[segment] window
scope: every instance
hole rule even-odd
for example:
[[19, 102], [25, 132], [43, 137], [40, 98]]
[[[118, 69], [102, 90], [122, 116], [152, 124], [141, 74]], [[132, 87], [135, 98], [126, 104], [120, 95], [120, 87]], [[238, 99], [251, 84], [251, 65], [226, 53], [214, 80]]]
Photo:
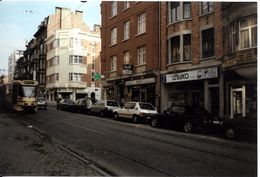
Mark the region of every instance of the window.
[[128, 21], [124, 23], [124, 40], [125, 40], [129, 39], [129, 35], [130, 23], [129, 21]]
[[92, 57], [92, 68], [90, 69], [95, 70], [95, 57]]
[[185, 34], [187, 35], [183, 35], [183, 61], [190, 61], [191, 59], [191, 34]]
[[54, 83], [55, 81], [59, 81], [59, 75], [60, 74], [57, 73], [47, 76], [47, 83]]
[[138, 15], [138, 25], [137, 34], [141, 34], [146, 32], [146, 17], [145, 13], [141, 13], [143, 14]]
[[180, 20], [180, 3], [178, 2], [170, 2], [170, 12], [169, 10], [170, 14], [170, 19], [169, 17], [170, 23], [173, 23], [179, 20]]
[[214, 52], [214, 28], [209, 28], [211, 29], [203, 30], [202, 33], [202, 58], [206, 58], [211, 57], [215, 55]]
[[113, 45], [117, 44], [117, 28], [113, 28], [111, 31], [111, 45]]
[[201, 14], [206, 14], [212, 11], [213, 11], [213, 4], [214, 6], [213, 2], [202, 2], [201, 5]]
[[69, 63], [72, 64], [83, 64], [83, 56], [71, 55], [70, 54]]
[[237, 25], [236, 23], [232, 23], [230, 27], [230, 49], [231, 53], [235, 52], [236, 51], [237, 37], [236, 31], [237, 29]]
[[146, 62], [146, 47], [144, 46], [140, 47], [137, 49], [137, 64], [139, 65], [147, 63]]
[[82, 45], [82, 40], [80, 40], [77, 38], [70, 38], [70, 47], [77, 47]]
[[54, 49], [59, 47], [59, 39], [56, 39], [49, 44], [49, 49], [50, 51]]
[[257, 20], [256, 16], [251, 16], [240, 20], [239, 23], [239, 35], [240, 49], [243, 49], [252, 47], [256, 47], [257, 45]]
[[126, 9], [130, 7], [130, 2], [128, 1], [124, 1], [124, 9]]
[[[53, 65], [58, 65], [59, 63], [59, 56], [56, 56], [47, 61], [48, 65], [48, 67], [55, 66]], [[43, 61], [43, 63], [44, 63], [44, 62]]]
[[183, 2], [183, 18], [186, 19], [191, 17], [191, 3], [189, 2]]
[[170, 44], [171, 48], [170, 53], [171, 58], [170, 59], [170, 63], [180, 62], [180, 36], [176, 36], [172, 38], [171, 37]]
[[116, 15], [117, 15], [117, 3], [118, 2], [115, 1], [111, 2], [111, 17], [112, 17]]
[[178, 62], [182, 62], [191, 61], [191, 34], [185, 34], [183, 35], [175, 36], [169, 39], [169, 64]]
[[92, 82], [95, 82], [95, 76], [94, 78], [95, 73], [92, 72], [92, 74], [91, 78]]
[[111, 59], [111, 71], [116, 71], [117, 69], [117, 57], [116, 56], [112, 56]]
[[124, 56], [124, 64], [129, 64], [129, 51], [125, 51], [123, 54]]
[[69, 73], [69, 81], [77, 82], [81, 82], [82, 80], [82, 74], [80, 73]]

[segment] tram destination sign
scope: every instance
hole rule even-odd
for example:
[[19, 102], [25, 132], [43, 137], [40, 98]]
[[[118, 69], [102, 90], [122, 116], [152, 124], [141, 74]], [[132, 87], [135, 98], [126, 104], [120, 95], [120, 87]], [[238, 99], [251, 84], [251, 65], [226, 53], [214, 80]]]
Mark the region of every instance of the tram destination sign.
[[170, 74], [166, 75], [166, 79], [165, 83], [179, 82], [184, 81], [200, 80], [204, 79], [217, 78], [218, 76], [218, 68], [216, 67], [212, 68], [208, 68], [196, 70], [189, 71], [185, 72]]

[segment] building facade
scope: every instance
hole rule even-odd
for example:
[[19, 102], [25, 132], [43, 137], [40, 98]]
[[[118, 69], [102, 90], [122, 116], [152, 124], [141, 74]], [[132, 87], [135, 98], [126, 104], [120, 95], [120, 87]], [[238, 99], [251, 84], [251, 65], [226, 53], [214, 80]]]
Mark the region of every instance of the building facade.
[[159, 67], [159, 47], [158, 43], [159, 37], [159, 28], [158, 24], [159, 16], [159, 2], [109, 1], [103, 1], [101, 4], [101, 13], [102, 17], [101, 32], [102, 45], [101, 52], [101, 59], [103, 80], [102, 85], [104, 89], [104, 97], [107, 99], [112, 99], [120, 102], [133, 101], [138, 101], [149, 102], [159, 107], [159, 92], [158, 79], [160, 79], [158, 71]]
[[23, 57], [23, 50], [17, 50], [15, 51], [9, 56], [8, 61], [8, 81], [10, 81], [14, 79], [15, 71], [16, 63], [19, 59], [19, 58]]
[[223, 71], [224, 75], [225, 93], [225, 115], [227, 115], [231, 118], [243, 117], [252, 118], [256, 118], [257, 114], [257, 2], [238, 2], [236, 3], [226, 2], [222, 4], [223, 16], [222, 14], [223, 19], [224, 51], [224, 56], [222, 66]]
[[221, 2], [160, 2], [160, 28], [161, 32], [160, 41], [161, 57], [160, 55], [161, 85], [161, 111], [173, 104], [180, 104], [203, 107], [211, 112], [220, 116], [223, 116], [224, 111], [223, 102], [223, 93], [224, 89], [223, 82], [223, 75], [221, 70], [221, 66], [223, 55], [222, 18], [222, 13]]
[[100, 73], [100, 47], [101, 43], [100, 38], [100, 27], [96, 24], [93, 30], [90, 30], [87, 25], [84, 24], [82, 12], [80, 11], [73, 12], [69, 9], [56, 7], [55, 15], [49, 15], [47, 30], [46, 49], [47, 47], [47, 58], [46, 85], [47, 91], [46, 91], [48, 100], [53, 101], [57, 98], [70, 98], [74, 100], [87, 96], [95, 97], [95, 99], [101, 99], [101, 90], [99, 81], [96, 81], [94, 77], [96, 73]]

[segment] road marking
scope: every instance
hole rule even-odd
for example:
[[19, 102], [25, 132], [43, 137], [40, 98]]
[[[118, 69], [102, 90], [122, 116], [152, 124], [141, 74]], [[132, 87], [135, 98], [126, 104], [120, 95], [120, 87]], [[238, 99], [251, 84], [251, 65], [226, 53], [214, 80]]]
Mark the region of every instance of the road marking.
[[106, 134], [93, 129], [88, 128], [81, 126], [66, 122], [62, 122], [62, 123], [73, 126], [74, 127], [79, 128], [93, 132], [99, 134], [103, 135], [107, 137], [109, 136]]

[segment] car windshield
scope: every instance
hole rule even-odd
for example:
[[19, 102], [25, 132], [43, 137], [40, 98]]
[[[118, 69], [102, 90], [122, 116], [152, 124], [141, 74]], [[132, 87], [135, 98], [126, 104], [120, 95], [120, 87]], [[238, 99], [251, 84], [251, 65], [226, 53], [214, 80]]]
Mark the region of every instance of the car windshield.
[[141, 109], [150, 110], [155, 110], [155, 108], [153, 107], [154, 106], [148, 103], [139, 103]]
[[70, 99], [68, 99], [64, 102], [69, 103], [74, 103], [74, 101]]
[[115, 101], [107, 101], [107, 106], [119, 107], [119, 104]]

